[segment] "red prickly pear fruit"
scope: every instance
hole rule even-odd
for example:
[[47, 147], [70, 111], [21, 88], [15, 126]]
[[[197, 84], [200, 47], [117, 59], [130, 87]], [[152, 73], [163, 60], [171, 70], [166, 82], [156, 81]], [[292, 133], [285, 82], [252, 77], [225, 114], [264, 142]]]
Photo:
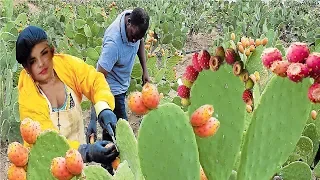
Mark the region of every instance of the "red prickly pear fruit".
[[264, 50], [261, 55], [262, 62], [265, 67], [269, 69], [271, 66], [273, 62], [277, 61], [281, 61], [282, 59], [282, 55], [279, 49], [275, 48], [268, 48], [264, 49]]
[[186, 68], [186, 69], [183, 75], [185, 78], [187, 80], [191, 82], [194, 82], [197, 78], [199, 73], [192, 65], [188, 65]]
[[320, 75], [320, 53], [318, 52], [312, 52], [307, 58], [305, 63], [310, 70], [311, 72], [310, 71], [310, 76], [315, 79], [317, 79]]
[[50, 169], [53, 176], [59, 180], [69, 180], [73, 178], [75, 176], [69, 172], [66, 163], [66, 159], [63, 157], [56, 157], [51, 161], [51, 165]]
[[242, 97], [242, 98], [245, 103], [246, 104], [251, 106], [253, 103], [253, 95], [251, 90], [247, 89], [245, 90], [244, 91]]
[[184, 85], [180, 85], [179, 87], [178, 85], [177, 93], [178, 91], [178, 96], [180, 96], [182, 98], [189, 98], [190, 96], [190, 88], [189, 88]]
[[242, 73], [243, 69], [244, 66], [243, 61], [236, 61], [233, 65], [233, 71], [234, 75], [238, 76]]
[[11, 163], [9, 166], [9, 167], [7, 171], [8, 180], [26, 180], [27, 178], [27, 174], [24, 168], [22, 167], [15, 166], [15, 165]]
[[221, 57], [217, 56], [211, 56], [211, 57], [209, 61], [210, 70], [215, 71], [217, 71], [219, 69], [221, 64], [222, 64], [222, 60]]
[[22, 167], [26, 165], [28, 162], [29, 150], [21, 144], [18, 142], [13, 142], [9, 144], [7, 152], [8, 158], [10, 162], [14, 164], [14, 165], [18, 167]]
[[190, 122], [192, 126], [201, 126], [205, 124], [210, 118], [214, 112], [214, 109], [212, 105], [206, 104], [201, 106], [192, 113], [191, 117]]
[[20, 130], [22, 138], [28, 143], [30, 144], [34, 144], [36, 142], [37, 138], [41, 132], [41, 127], [39, 122], [31, 120], [30, 118], [26, 118], [21, 122], [20, 126]]
[[235, 63], [237, 59], [237, 55], [235, 51], [233, 51], [235, 50], [231, 48], [227, 48], [225, 52], [225, 60], [227, 64], [232, 65]]
[[211, 57], [208, 51], [206, 50], [201, 50], [198, 56], [198, 60], [199, 64], [202, 69], [208, 69], [210, 68], [209, 63], [210, 57]]
[[224, 60], [225, 56], [225, 52], [223, 47], [222, 46], [218, 46], [215, 51], [215, 56], [217, 56], [221, 58], [221, 62]]
[[154, 84], [148, 83], [146, 83], [142, 88], [142, 92], [141, 90], [142, 96], [142, 100], [144, 105], [149, 109], [153, 109], [157, 108], [160, 102], [160, 95], [157, 88]]
[[195, 69], [199, 72], [203, 71], [202, 70], [202, 69], [199, 63], [198, 59], [199, 53], [195, 52], [192, 56], [192, 64]]
[[315, 103], [319, 103], [320, 101], [320, 83], [314, 83], [309, 87], [308, 92], [308, 97], [311, 102]]
[[84, 163], [81, 154], [75, 149], [69, 149], [66, 153], [65, 159], [66, 161], [66, 166], [69, 172], [74, 175], [80, 175], [84, 167]]
[[128, 97], [128, 106], [131, 111], [137, 115], [144, 115], [148, 113], [149, 111], [149, 110], [144, 104], [142, 98], [142, 93], [137, 91], [130, 93]]
[[286, 57], [289, 62], [296, 63], [305, 63], [306, 58], [309, 56], [310, 51], [307, 44], [306, 43], [298, 42], [294, 42], [293, 44], [292, 42], [287, 51]]
[[287, 77], [287, 70], [290, 64], [290, 62], [286, 61], [274, 61], [271, 66], [270, 69], [272, 72], [281, 77]]
[[218, 130], [220, 126], [220, 121], [213, 117], [211, 117], [204, 125], [200, 126], [193, 127], [194, 133], [198, 136], [202, 138], [204, 138], [215, 135]]
[[290, 80], [294, 82], [301, 82], [303, 79], [304, 78], [308, 76], [309, 74], [309, 70], [305, 64], [299, 63], [291, 63], [288, 67], [287, 71], [287, 75]]

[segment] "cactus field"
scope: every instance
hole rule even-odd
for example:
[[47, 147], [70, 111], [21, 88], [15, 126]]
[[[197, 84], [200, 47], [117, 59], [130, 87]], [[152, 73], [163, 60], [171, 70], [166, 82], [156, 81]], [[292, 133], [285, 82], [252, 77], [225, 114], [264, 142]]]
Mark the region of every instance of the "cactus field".
[[[119, 1], [97, 0], [0, 0], [0, 141], [1, 145], [0, 168], [0, 179], [19, 180], [65, 179], [80, 180], [234, 180], [320, 180], [320, 116], [317, 116], [320, 110], [320, 0], [283, 0], [253, 1], [195, 0], [167, 1], [127, 0]], [[123, 10], [141, 7], [147, 11], [150, 17], [150, 26], [144, 38], [147, 66], [151, 82], [142, 85], [142, 71], [138, 56], [134, 65], [126, 100], [128, 120], [118, 119], [116, 134], [117, 144], [120, 155], [112, 164], [114, 171], [113, 176], [97, 163], [84, 164], [78, 151], [71, 148], [64, 136], [53, 130], [41, 131], [37, 122], [30, 119], [20, 119], [19, 112], [17, 83], [22, 66], [16, 62], [15, 42], [21, 30], [30, 25], [40, 26], [47, 32], [50, 41], [55, 47], [57, 53], [66, 53], [80, 58], [88, 64], [95, 67], [101, 52], [104, 31]], [[90, 112], [90, 102], [85, 97], [81, 104], [87, 128]], [[22, 146], [23, 140], [32, 145], [27, 148]], [[98, 126], [98, 140], [102, 135], [102, 129]], [[33, 131], [28, 131], [32, 125]]]

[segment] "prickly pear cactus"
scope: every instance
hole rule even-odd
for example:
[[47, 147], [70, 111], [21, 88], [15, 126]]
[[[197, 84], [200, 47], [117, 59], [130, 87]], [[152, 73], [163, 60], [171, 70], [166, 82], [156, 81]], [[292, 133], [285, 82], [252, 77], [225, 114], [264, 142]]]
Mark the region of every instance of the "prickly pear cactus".
[[214, 136], [207, 138], [196, 137], [199, 150], [200, 162], [208, 179], [216, 180], [221, 179], [227, 179], [230, 177], [236, 157], [240, 150], [240, 145], [244, 129], [245, 117], [244, 119], [245, 111], [245, 104], [242, 100], [242, 94], [244, 90], [243, 82], [232, 73], [232, 67], [228, 65], [222, 65], [217, 72], [209, 71], [210, 70], [201, 72], [192, 87], [190, 97], [191, 104], [188, 111], [189, 117], [199, 106], [206, 104], [211, 104], [214, 108], [214, 115], [220, 122], [220, 128]]
[[290, 155], [286, 163], [284, 164], [287, 165], [295, 161], [299, 161], [300, 160], [307, 163], [310, 158], [312, 157], [313, 153], [313, 144], [312, 140], [308, 137], [304, 136], [301, 136], [297, 144], [296, 145], [294, 152]]
[[282, 78], [277, 76], [273, 76], [261, 95], [260, 101], [254, 113], [246, 136], [244, 145], [241, 154], [241, 160], [238, 172], [238, 180], [257, 180], [270, 179], [274, 173], [278, 171], [280, 166], [285, 162], [287, 158], [294, 149], [301, 135], [309, 114], [311, 108], [311, 104], [306, 94], [308, 88], [311, 84], [309, 79], [304, 79], [302, 83], [294, 83], [286, 78]]
[[195, 136], [192, 127], [186, 114], [182, 111], [180, 107], [172, 103], [166, 103], [168, 104], [159, 105], [157, 109], [151, 111], [146, 115], [144, 117], [142, 121], [138, 136], [138, 149], [142, 173], [144, 174], [146, 180], [168, 179], [183, 180], [192, 180], [199, 179], [200, 175], [200, 167], [199, 156]]
[[111, 176], [109, 172], [99, 165], [89, 165], [91, 166], [86, 166], [84, 169], [84, 173], [87, 180], [113, 180], [113, 176], [112, 175]]
[[67, 142], [67, 141], [64, 136], [59, 135], [57, 132], [53, 131], [46, 131], [42, 133], [41, 133], [37, 139], [36, 143], [33, 145], [30, 151], [27, 172], [27, 179], [39, 179], [40, 176], [42, 180], [43, 179], [50, 180], [55, 180], [55, 179], [51, 173], [50, 168], [52, 159], [60, 156], [64, 157], [67, 151], [70, 147]]
[[134, 134], [132, 129], [127, 121], [123, 119], [119, 119], [117, 123], [117, 129], [116, 133], [117, 141], [117, 147], [119, 148], [120, 154], [120, 161], [122, 162], [126, 161], [126, 162], [130, 167], [134, 175], [136, 180], [139, 180], [144, 179], [143, 175], [141, 171], [140, 163], [138, 155], [138, 148], [137, 141]]
[[308, 160], [307, 158], [307, 163], [310, 165], [312, 165], [313, 162], [319, 148], [319, 136], [317, 132], [316, 125], [313, 123], [309, 123], [311, 124], [307, 124], [302, 134], [304, 136], [309, 137], [312, 142], [313, 146], [313, 150], [312, 150], [313, 152], [311, 156], [309, 156]]
[[286, 166], [281, 169], [279, 174], [282, 178], [284, 180], [312, 180], [312, 172], [308, 164], [304, 162], [296, 161]]
[[136, 179], [133, 173], [129, 167], [128, 163], [125, 159], [124, 161], [120, 163], [116, 172], [113, 178], [115, 180], [136, 180]]

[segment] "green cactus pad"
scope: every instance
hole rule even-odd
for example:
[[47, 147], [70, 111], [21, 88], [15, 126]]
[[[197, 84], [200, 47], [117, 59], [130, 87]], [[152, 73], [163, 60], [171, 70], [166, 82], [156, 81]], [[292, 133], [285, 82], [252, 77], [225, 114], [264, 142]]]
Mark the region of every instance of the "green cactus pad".
[[113, 180], [113, 177], [109, 172], [99, 165], [89, 165], [84, 168], [84, 172], [86, 179], [87, 180]]
[[168, 103], [158, 106], [158, 108], [151, 111], [146, 115], [144, 117], [142, 121], [138, 136], [138, 146], [141, 168], [146, 180], [168, 179], [181, 180], [192, 180], [199, 179], [200, 175], [200, 167], [199, 156], [195, 136], [191, 124], [189, 123], [189, 119], [179, 106], [172, 103]]
[[144, 179], [143, 175], [141, 171], [140, 163], [138, 155], [138, 148], [137, 141], [134, 134], [132, 129], [127, 121], [123, 119], [119, 119], [117, 123], [117, 129], [116, 134], [117, 140], [116, 138], [117, 144], [118, 149], [119, 147], [120, 157], [120, 161], [122, 162], [126, 161], [129, 166], [134, 174], [137, 180], [139, 180]]
[[320, 178], [320, 160], [316, 165], [313, 170], [313, 173], [315, 177]]
[[307, 137], [311, 139], [312, 141], [313, 147], [313, 151], [312, 155], [308, 158], [307, 163], [310, 165], [312, 165], [314, 159], [316, 155], [319, 148], [319, 134], [318, 136], [316, 125], [313, 123], [309, 123], [311, 124], [307, 124], [302, 134], [302, 135]]
[[128, 163], [125, 159], [124, 161], [120, 163], [114, 176], [114, 180], [136, 180], [136, 179], [133, 173], [129, 167]]
[[56, 157], [65, 157], [66, 152], [67, 152], [70, 147], [65, 137], [58, 134], [57, 132], [53, 131], [47, 131], [42, 133], [38, 136], [36, 143], [32, 146], [32, 147], [30, 151], [29, 158], [27, 173], [27, 179], [39, 179], [41, 176], [41, 179], [51, 180], [55, 180], [55, 179], [51, 173], [50, 168], [52, 159]]
[[308, 88], [311, 84], [309, 79], [305, 79], [300, 83], [295, 83], [286, 78], [274, 76], [268, 84], [262, 94], [257, 108], [254, 112], [253, 117], [246, 136], [245, 143], [242, 150], [242, 155], [238, 175], [239, 180], [257, 180], [270, 179], [272, 176], [287, 159], [289, 155], [293, 152], [305, 125], [311, 108], [311, 104], [307, 95]]
[[213, 116], [217, 118], [220, 122], [220, 127], [215, 135], [211, 137], [205, 138], [196, 137], [199, 151], [200, 159], [203, 169], [209, 180], [210, 179], [227, 179], [229, 178], [236, 160], [236, 157], [240, 150], [240, 145], [244, 129], [245, 117], [244, 119], [245, 111], [245, 104], [242, 99], [242, 94], [244, 90], [244, 86], [240, 79], [233, 74], [232, 70], [232, 66], [227, 65], [223, 65], [215, 72], [208, 70], [200, 73], [191, 90], [190, 100], [192, 101], [188, 111], [189, 117], [196, 109], [205, 104], [211, 104], [214, 108], [214, 112]]
[[297, 144], [296, 145], [294, 152], [290, 155], [286, 164], [284, 165], [287, 165], [292, 162], [302, 160], [302, 161], [307, 163], [310, 158], [312, 157], [313, 153], [313, 144], [312, 140], [308, 137], [304, 136], [301, 136]]
[[283, 179], [284, 180], [312, 180], [312, 173], [311, 169], [310, 169], [308, 164], [304, 162], [296, 161], [286, 166], [281, 169], [279, 174]]

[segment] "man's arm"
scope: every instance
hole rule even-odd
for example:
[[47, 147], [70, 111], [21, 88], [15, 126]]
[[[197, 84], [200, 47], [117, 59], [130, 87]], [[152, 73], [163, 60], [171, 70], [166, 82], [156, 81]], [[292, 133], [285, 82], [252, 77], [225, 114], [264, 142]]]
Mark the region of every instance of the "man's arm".
[[106, 79], [108, 72], [106, 70], [101, 67], [99, 63], [98, 64], [97, 71], [103, 73]]
[[143, 37], [140, 41], [140, 43], [138, 53], [139, 60], [143, 71], [143, 75], [142, 77], [143, 83], [148, 82], [149, 80], [148, 70], [147, 69], [146, 63], [145, 48], [144, 39]]

